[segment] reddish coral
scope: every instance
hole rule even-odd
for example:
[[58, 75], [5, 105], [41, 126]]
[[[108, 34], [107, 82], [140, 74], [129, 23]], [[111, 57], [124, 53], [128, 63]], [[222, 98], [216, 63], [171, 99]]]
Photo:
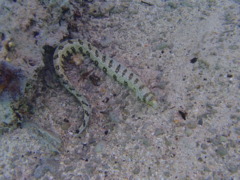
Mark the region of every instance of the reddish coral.
[[26, 82], [26, 79], [21, 69], [17, 68], [9, 63], [5, 61], [0, 61], [0, 99], [4, 98], [8, 98], [12, 100], [16, 100], [22, 94], [23, 94]]

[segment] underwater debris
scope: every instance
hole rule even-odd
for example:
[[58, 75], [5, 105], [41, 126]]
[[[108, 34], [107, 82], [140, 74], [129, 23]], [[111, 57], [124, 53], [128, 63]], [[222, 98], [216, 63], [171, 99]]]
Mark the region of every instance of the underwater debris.
[[18, 100], [20, 96], [24, 93], [24, 91], [26, 84], [26, 78], [22, 70], [9, 63], [5, 61], [0, 61], [0, 101], [7, 100], [9, 101]]

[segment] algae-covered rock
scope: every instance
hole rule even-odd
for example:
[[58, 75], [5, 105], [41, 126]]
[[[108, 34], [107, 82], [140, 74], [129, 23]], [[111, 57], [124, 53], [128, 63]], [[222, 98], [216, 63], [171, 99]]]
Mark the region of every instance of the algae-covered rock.
[[9, 63], [5, 61], [1, 61], [0, 64], [0, 134], [1, 134], [17, 127], [18, 120], [14, 111], [12, 108], [12, 103], [17, 101], [21, 95], [23, 95], [26, 84], [26, 79], [22, 70]]
[[11, 106], [10, 102], [6, 101], [1, 101], [0, 106], [0, 134], [1, 136], [4, 132], [8, 132], [10, 130], [15, 129], [15, 128], [17, 125], [17, 119], [15, 114], [11, 107]]

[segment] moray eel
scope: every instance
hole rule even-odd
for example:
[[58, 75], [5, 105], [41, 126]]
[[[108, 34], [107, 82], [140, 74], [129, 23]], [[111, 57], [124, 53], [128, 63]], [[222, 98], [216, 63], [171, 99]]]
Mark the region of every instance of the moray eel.
[[76, 90], [67, 77], [64, 70], [64, 61], [70, 60], [72, 56], [79, 53], [87, 56], [92, 60], [95, 65], [101, 69], [105, 73], [111, 77], [116, 81], [133, 90], [138, 98], [142, 101], [156, 109], [158, 105], [154, 95], [143, 83], [137, 75], [123, 65], [104, 54], [100, 52], [97, 48], [90, 44], [89, 42], [78, 39], [70, 40], [64, 42], [59, 45], [55, 51], [53, 59], [54, 67], [58, 78], [62, 85], [72, 94], [76, 97], [82, 106], [84, 113], [83, 122], [77, 131], [78, 134], [81, 134], [86, 128], [89, 122], [91, 114], [91, 107], [87, 100], [81, 93]]

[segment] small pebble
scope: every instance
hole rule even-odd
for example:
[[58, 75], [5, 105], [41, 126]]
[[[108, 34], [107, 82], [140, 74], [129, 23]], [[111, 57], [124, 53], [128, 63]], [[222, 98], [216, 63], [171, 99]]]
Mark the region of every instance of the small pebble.
[[227, 166], [227, 167], [229, 171], [229, 172], [234, 173], [235, 173], [239, 170], [239, 166], [235, 165], [231, 163], [228, 165]]
[[132, 172], [134, 173], [132, 174], [139, 174], [140, 172], [140, 167], [138, 166], [136, 166]]
[[191, 129], [187, 128], [185, 129], [185, 133], [188, 137], [192, 135], [193, 133], [193, 131]]
[[156, 128], [154, 134], [156, 136], [162, 135], [165, 134], [164, 129], [160, 128]]
[[106, 143], [102, 141], [98, 143], [95, 147], [95, 152], [99, 153], [103, 151], [103, 149], [106, 147]]
[[216, 150], [217, 155], [221, 156], [222, 157], [223, 157], [228, 154], [228, 150], [222, 146], [219, 146]]
[[205, 150], [209, 147], [205, 144], [201, 144], [201, 148], [204, 150]]
[[195, 122], [189, 122], [187, 125], [187, 127], [191, 129], [195, 129], [197, 127], [197, 123]]

